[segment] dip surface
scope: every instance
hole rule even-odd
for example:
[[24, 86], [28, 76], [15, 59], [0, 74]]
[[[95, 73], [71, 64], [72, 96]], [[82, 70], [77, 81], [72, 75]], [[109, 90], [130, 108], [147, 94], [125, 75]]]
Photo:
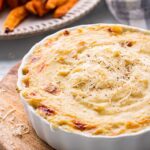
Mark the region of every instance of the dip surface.
[[32, 52], [26, 61], [22, 70], [23, 76], [22, 81], [24, 88], [20, 91], [27, 102], [35, 108], [36, 112], [47, 120], [52, 124], [57, 127], [61, 126], [65, 130], [77, 133], [83, 133], [93, 135], [105, 135], [114, 136], [122, 134], [137, 132], [146, 128], [150, 127], [150, 34], [118, 26], [92, 25], [93, 26], [88, 26], [71, 29], [67, 29], [52, 36], [35, 46]]

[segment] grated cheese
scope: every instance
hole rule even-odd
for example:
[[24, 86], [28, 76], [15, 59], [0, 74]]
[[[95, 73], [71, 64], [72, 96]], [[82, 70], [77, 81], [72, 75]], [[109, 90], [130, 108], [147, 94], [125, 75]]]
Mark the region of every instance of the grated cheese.
[[12, 109], [8, 111], [2, 118], [2, 120], [4, 120], [10, 115], [17, 110], [13, 109]]
[[21, 123], [17, 124], [15, 124], [15, 125], [12, 129], [12, 134], [15, 136], [22, 136], [29, 133], [30, 129], [29, 131], [29, 126], [25, 124]]

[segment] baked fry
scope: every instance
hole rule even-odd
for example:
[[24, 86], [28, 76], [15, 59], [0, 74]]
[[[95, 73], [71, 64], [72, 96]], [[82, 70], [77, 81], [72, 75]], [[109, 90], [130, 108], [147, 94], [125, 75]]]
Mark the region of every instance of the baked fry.
[[4, 0], [0, 0], [0, 11], [3, 10], [4, 2]]
[[53, 18], [54, 17], [55, 18], [59, 18], [63, 16], [76, 4], [78, 0], [68, 0], [68, 2], [61, 6], [57, 8], [56, 9], [54, 12]]
[[25, 8], [31, 13], [35, 15], [37, 15], [37, 12], [34, 6], [34, 1], [30, 1], [25, 4]]
[[29, 1], [26, 5], [26, 9], [30, 12], [34, 14], [38, 14], [39, 17], [40, 15], [40, 17], [46, 14], [48, 11], [45, 7], [45, 3], [41, 0], [31, 0], [33, 1]]
[[46, 7], [45, 5], [46, 9], [53, 9], [66, 3], [68, 0], [48, 0], [46, 3]]
[[15, 27], [19, 25], [28, 15], [28, 11], [25, 9], [24, 5], [22, 6], [17, 7], [12, 10], [11, 10], [6, 19], [4, 23], [4, 27], [3, 25], [5, 33], [7, 33], [13, 31]]
[[18, 6], [19, 6], [19, 0], [7, 0], [7, 2], [8, 6], [12, 9]]
[[[11, 32], [27, 17], [30, 13], [41, 17], [48, 13], [50, 11], [52, 12], [53, 17], [58, 18], [62, 17], [63, 16], [75, 5], [78, 0], [0, 0], [0, 11], [2, 11], [3, 10], [5, 6], [12, 9], [9, 13], [4, 23], [3, 28], [4, 32], [6, 33]], [[51, 10], [53, 10], [55, 11], [51, 11]]]
[[45, 7], [45, 3], [41, 0], [35, 0], [34, 3], [35, 1], [34, 5], [37, 12], [40, 17], [41, 17], [47, 13], [48, 11]]

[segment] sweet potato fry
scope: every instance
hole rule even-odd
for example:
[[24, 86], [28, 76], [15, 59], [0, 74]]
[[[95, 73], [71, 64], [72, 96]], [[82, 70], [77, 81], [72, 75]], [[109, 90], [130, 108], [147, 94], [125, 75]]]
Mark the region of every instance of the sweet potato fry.
[[28, 13], [24, 6], [25, 5], [17, 7], [12, 10], [11, 10], [6, 19], [4, 23], [4, 26], [3, 26], [5, 33], [7, 33], [13, 31], [15, 27], [19, 25], [28, 15]]
[[40, 17], [46, 14], [48, 11], [45, 7], [45, 3], [41, 0], [31, 0], [33, 1], [29, 1], [26, 5], [26, 9], [30, 12], [34, 14], [38, 14], [39, 17], [40, 15]]
[[37, 12], [34, 5], [34, 1], [30, 1], [25, 4], [25, 8], [31, 13], [35, 15], [37, 15]]
[[12, 9], [18, 6], [19, 6], [19, 0], [7, 0], [7, 2], [8, 6]]
[[63, 5], [62, 5], [55, 10], [54, 13], [53, 17], [55, 18], [59, 18], [63, 16], [76, 4], [78, 0], [68, 0], [68, 2]]
[[34, 3], [35, 1], [34, 5], [37, 12], [40, 17], [46, 14], [48, 11], [45, 7], [45, 3], [41, 0], [35, 0]]
[[3, 10], [4, 2], [4, 0], [0, 0], [0, 11]]
[[68, 0], [48, 0], [46, 3], [46, 7], [45, 5], [46, 9], [50, 9], [50, 10], [62, 5], [66, 3]]

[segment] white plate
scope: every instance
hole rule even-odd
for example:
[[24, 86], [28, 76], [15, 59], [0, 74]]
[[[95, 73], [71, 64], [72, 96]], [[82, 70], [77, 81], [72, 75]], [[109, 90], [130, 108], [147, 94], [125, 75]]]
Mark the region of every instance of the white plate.
[[61, 28], [69, 24], [74, 22], [82, 17], [88, 13], [97, 5], [100, 0], [79, 0], [79, 1], [65, 16], [60, 19], [55, 19], [53, 18], [49, 15], [46, 16], [41, 18], [34, 17], [30, 17], [23, 22], [12, 32], [8, 34], [4, 33], [2, 30], [3, 23], [8, 13], [8, 12], [1, 13], [0, 16], [0, 39], [10, 39], [19, 38], [23, 37], [30, 36], [40, 33], [44, 33], [44, 32], [56, 29]]

